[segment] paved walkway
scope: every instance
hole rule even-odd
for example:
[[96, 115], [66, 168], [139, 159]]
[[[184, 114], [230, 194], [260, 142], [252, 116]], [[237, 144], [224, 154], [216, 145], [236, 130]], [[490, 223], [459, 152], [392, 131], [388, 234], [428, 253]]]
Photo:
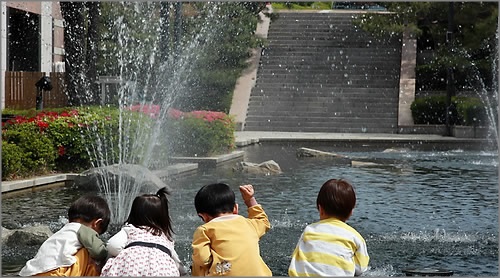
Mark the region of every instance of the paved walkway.
[[272, 142], [281, 141], [285, 142], [302, 141], [315, 141], [346, 142], [374, 142], [397, 143], [426, 143], [433, 144], [431, 143], [468, 144], [478, 144], [489, 143], [488, 139], [476, 138], [460, 138], [429, 134], [389, 134], [367, 133], [331, 133], [293, 132], [251, 131], [237, 131], [235, 134], [237, 147], [241, 147], [255, 143], [262, 142]]

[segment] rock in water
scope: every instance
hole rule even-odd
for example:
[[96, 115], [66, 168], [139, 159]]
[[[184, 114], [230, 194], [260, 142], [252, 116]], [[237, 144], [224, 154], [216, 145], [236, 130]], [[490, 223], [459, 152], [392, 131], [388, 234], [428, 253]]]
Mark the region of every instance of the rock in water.
[[141, 187], [141, 192], [154, 192], [163, 187], [169, 188], [160, 178], [144, 166], [135, 164], [115, 164], [108, 166], [93, 168], [83, 172], [75, 178], [75, 185], [82, 189], [96, 191], [100, 189], [98, 185], [106, 182], [111, 191], [117, 191], [119, 183], [128, 184], [133, 184]]
[[239, 162], [235, 168], [233, 168], [233, 170], [247, 173], [258, 174], [277, 174], [282, 173], [282, 171], [278, 163], [277, 163], [273, 160], [269, 160], [261, 163], [243, 162]]
[[7, 246], [15, 247], [24, 246], [39, 246], [53, 234], [49, 227], [45, 225], [36, 225], [38, 226], [33, 226], [21, 229], [10, 230], [10, 235], [4, 239], [3, 231], [4, 227], [2, 230], [2, 242]]

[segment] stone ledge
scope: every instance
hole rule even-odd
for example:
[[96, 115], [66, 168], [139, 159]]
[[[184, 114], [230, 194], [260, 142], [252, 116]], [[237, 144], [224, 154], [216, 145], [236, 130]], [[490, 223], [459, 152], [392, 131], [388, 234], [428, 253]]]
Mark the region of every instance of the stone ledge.
[[198, 164], [196, 163], [176, 163], [178, 164], [171, 165], [166, 168], [167, 169], [154, 170], [152, 171], [155, 175], [159, 177], [159, 178], [166, 177], [173, 175], [178, 176], [178, 175], [190, 173], [197, 170], [198, 168]]
[[260, 138], [250, 138], [248, 139], [241, 139], [237, 141], [236, 141], [235, 145], [238, 147], [242, 147], [258, 143], [260, 142], [259, 139]]
[[219, 164], [231, 161], [231, 160], [242, 159], [244, 155], [245, 151], [233, 151], [232, 153], [211, 157], [173, 157], [168, 160], [174, 163], [197, 163], [201, 167], [205, 167], [214, 168]]
[[55, 175], [38, 177], [31, 179], [24, 180], [8, 181], [2, 181], [1, 187], [3, 192], [1, 193], [8, 192], [41, 186], [43, 186], [58, 183], [63, 183], [74, 180], [78, 174], [72, 173], [65, 174], [59, 174]]
[[[184, 174], [188, 174], [195, 171], [200, 167], [215, 167], [219, 164], [238, 159], [242, 159], [244, 155], [244, 151], [233, 151], [232, 153], [211, 157], [178, 157], [170, 159], [175, 163], [163, 169], [151, 171], [160, 178], [171, 176], [178, 176]], [[54, 175], [37, 177], [30, 179], [10, 181], [2, 181], [1, 187], [2, 189], [2, 193], [21, 192], [28, 190], [33, 190], [37, 188], [56, 186], [65, 186], [69, 181], [73, 181], [79, 174], [73, 173], [67, 173], [65, 174], [58, 174]]]

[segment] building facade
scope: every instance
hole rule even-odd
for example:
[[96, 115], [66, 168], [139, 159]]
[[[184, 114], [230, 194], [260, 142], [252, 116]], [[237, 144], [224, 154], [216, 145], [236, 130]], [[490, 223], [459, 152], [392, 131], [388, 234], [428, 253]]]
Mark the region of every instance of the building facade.
[[2, 1], [0, 4], [0, 58], [1, 80], [0, 89], [2, 99], [1, 104], [1, 109], [5, 108], [5, 75], [7, 71], [12, 72], [43, 72], [48, 75], [52, 72], [60, 72], [64, 71], [64, 45], [63, 22], [59, 2], [45, 1], [30, 2], [10, 1]]

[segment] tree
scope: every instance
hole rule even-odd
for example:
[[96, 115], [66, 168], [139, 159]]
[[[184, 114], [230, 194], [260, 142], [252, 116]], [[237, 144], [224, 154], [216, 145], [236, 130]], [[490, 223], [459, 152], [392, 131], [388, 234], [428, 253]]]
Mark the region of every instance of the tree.
[[66, 79], [66, 88], [70, 106], [98, 103], [97, 72], [96, 64], [97, 60], [99, 34], [98, 30], [100, 13], [100, 2], [78, 2], [60, 2], [61, 11], [64, 21], [64, 39], [65, 57]]
[[197, 38], [200, 42], [201, 51], [188, 77], [189, 89], [176, 99], [174, 105], [186, 111], [195, 110], [214, 110], [228, 113], [232, 98], [232, 92], [237, 80], [243, 69], [247, 66], [246, 61], [250, 56], [250, 49], [262, 43], [254, 34], [256, 29], [258, 19], [257, 14], [265, 7], [265, 3], [249, 2], [240, 2], [236, 3], [196, 3], [192, 6], [197, 12], [197, 16], [185, 18], [186, 34], [183, 38], [185, 44], [198, 34], [204, 34]]
[[93, 92], [93, 97], [89, 102], [96, 104], [100, 102], [100, 94], [97, 93], [99, 90], [97, 82], [98, 81], [97, 66], [97, 61], [99, 49], [99, 44], [98, 44], [100, 37], [99, 29], [100, 21], [100, 2], [96, 1], [91, 2], [85, 2], [88, 12], [87, 44], [86, 55], [86, 61], [87, 69], [86, 76], [89, 83], [89, 88], [90, 92]]
[[477, 86], [469, 74], [472, 72], [481, 75], [486, 86], [492, 88], [496, 73], [493, 69], [496, 52], [496, 36], [498, 12], [498, 2], [455, 2], [454, 23], [454, 51], [450, 52], [446, 43], [446, 36], [448, 20], [449, 2], [431, 2], [380, 2], [379, 5], [386, 7], [392, 14], [367, 14], [358, 22], [364, 29], [375, 34], [399, 34], [406, 29], [411, 31], [418, 40], [418, 51], [432, 50], [435, 54], [433, 60], [417, 65], [417, 72], [420, 77], [416, 81], [427, 89], [445, 89], [446, 69], [452, 65], [456, 76], [457, 86], [465, 89]]
[[84, 2], [60, 2], [61, 13], [64, 20], [64, 40], [65, 58], [66, 80], [66, 87], [69, 100], [69, 105], [76, 106], [82, 104], [82, 100], [85, 95], [86, 89], [84, 77], [85, 75], [85, 51], [84, 47], [85, 43], [84, 15]]
[[127, 97], [127, 102], [135, 103], [145, 101], [157, 103], [168, 103], [186, 111], [199, 109], [228, 111], [235, 83], [245, 65], [245, 61], [249, 56], [249, 49], [259, 43], [254, 34], [257, 21], [257, 13], [263, 8], [265, 3], [249, 2], [238, 3], [176, 2], [102, 2], [102, 32], [98, 67], [100, 74], [120, 76], [126, 82], [131, 81], [135, 82], [135, 89], [137, 93]]

